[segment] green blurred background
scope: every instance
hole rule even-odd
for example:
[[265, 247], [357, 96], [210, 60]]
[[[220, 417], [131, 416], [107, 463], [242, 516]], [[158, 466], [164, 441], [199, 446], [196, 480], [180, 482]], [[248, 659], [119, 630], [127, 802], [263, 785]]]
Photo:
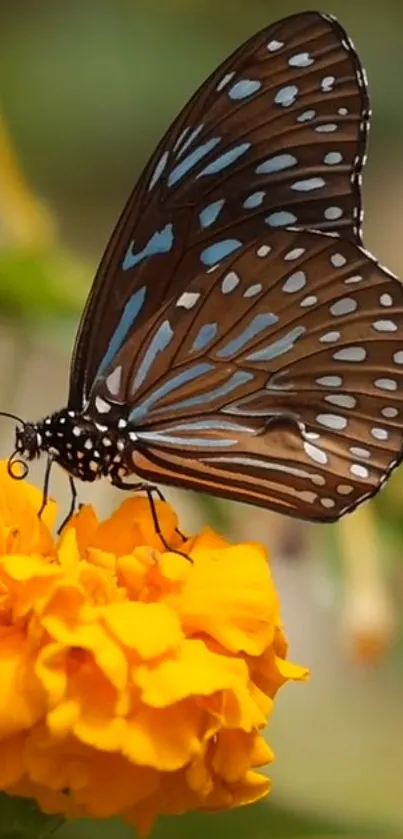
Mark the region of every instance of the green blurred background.
[[[47, 0], [0, 0], [0, 149], [0, 405], [34, 419], [66, 402], [69, 355], [80, 310], [107, 238], [132, 185], [162, 132], [201, 80], [243, 39], [275, 19], [306, 8], [302, 2], [250, 0], [70, 0], [64, 3]], [[402, 631], [403, 581], [403, 471], [375, 501], [338, 526], [319, 528], [297, 525], [266, 513], [171, 492], [186, 527], [196, 526], [207, 517], [234, 538], [256, 536], [269, 545], [291, 646], [290, 657], [312, 668], [309, 684], [287, 687], [281, 695], [267, 736], [278, 757], [270, 771], [275, 789], [267, 803], [236, 813], [161, 823], [153, 835], [182, 837], [229, 832], [238, 837], [276, 837], [403, 834], [403, 654]], [[366, 245], [385, 264], [403, 277], [403, 2], [388, 0], [382, 2], [330, 0], [322, 9], [337, 16], [353, 38], [368, 72], [374, 113], [364, 191]], [[127, 836], [130, 832], [117, 824], [99, 826], [64, 826], [62, 836]], [[91, 497], [104, 512], [117, 500], [111, 490], [99, 487]], [[56, 475], [51, 491], [64, 504], [67, 498], [64, 476]], [[11, 450], [12, 430], [5, 422], [0, 437], [3, 457]], [[39, 467], [32, 473], [39, 483], [43, 472]], [[31, 187], [28, 192], [20, 167]]]

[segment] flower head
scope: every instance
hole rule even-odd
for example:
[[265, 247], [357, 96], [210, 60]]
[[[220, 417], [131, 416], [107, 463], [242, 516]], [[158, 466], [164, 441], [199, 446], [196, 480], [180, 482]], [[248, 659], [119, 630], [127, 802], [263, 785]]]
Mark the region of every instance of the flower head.
[[9, 478], [4, 465], [0, 465], [0, 732], [1, 747], [0, 788], [10, 795], [34, 797], [45, 812], [98, 817], [120, 815], [146, 834], [160, 813], [177, 814], [196, 809], [218, 810], [256, 801], [267, 794], [271, 782], [256, 770], [274, 758], [262, 735], [278, 688], [290, 679], [305, 679], [307, 670], [287, 662], [277, 596], [263, 547], [254, 543], [232, 545], [208, 529], [183, 544], [176, 530], [177, 518], [167, 503], [157, 502], [158, 521], [172, 552], [165, 551], [155, 531], [147, 498], [129, 498], [107, 521], [100, 523], [92, 507], [83, 507], [55, 541], [50, 534], [56, 507], [50, 503], [42, 520], [36, 517], [41, 498], [38, 490]]

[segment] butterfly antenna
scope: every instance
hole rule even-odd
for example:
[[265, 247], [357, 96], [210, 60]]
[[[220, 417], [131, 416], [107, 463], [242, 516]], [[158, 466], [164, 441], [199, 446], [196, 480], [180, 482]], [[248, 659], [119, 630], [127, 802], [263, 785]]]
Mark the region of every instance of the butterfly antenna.
[[22, 425], [26, 425], [23, 419], [17, 415], [14, 414], [9, 412], [4, 411], [0, 411], [0, 418], [1, 416], [12, 419], [22, 424]]
[[27, 476], [29, 472], [29, 468], [27, 463], [19, 456], [19, 451], [16, 449], [10, 456], [7, 462], [7, 471], [10, 477], [16, 480], [24, 480]]

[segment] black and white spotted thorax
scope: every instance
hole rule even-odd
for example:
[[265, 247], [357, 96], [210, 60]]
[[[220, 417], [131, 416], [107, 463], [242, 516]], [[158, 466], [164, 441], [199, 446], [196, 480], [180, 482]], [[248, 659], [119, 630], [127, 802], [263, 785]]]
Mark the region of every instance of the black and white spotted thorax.
[[113, 483], [118, 485], [123, 478], [133, 473], [132, 453], [136, 445], [137, 435], [129, 429], [126, 419], [119, 419], [114, 427], [98, 423], [85, 414], [65, 409], [53, 414], [36, 423], [27, 423], [17, 426], [15, 443], [17, 452], [25, 461], [32, 461], [45, 453], [73, 476], [83, 481], [92, 482], [102, 477], [106, 477]]

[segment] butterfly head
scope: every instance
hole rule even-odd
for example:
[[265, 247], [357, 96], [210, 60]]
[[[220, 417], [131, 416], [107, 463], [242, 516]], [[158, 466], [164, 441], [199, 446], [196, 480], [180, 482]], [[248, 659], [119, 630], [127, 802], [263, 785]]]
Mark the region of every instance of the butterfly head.
[[43, 436], [36, 423], [26, 422], [17, 424], [15, 432], [15, 452], [26, 461], [31, 461], [39, 457], [43, 448]]

